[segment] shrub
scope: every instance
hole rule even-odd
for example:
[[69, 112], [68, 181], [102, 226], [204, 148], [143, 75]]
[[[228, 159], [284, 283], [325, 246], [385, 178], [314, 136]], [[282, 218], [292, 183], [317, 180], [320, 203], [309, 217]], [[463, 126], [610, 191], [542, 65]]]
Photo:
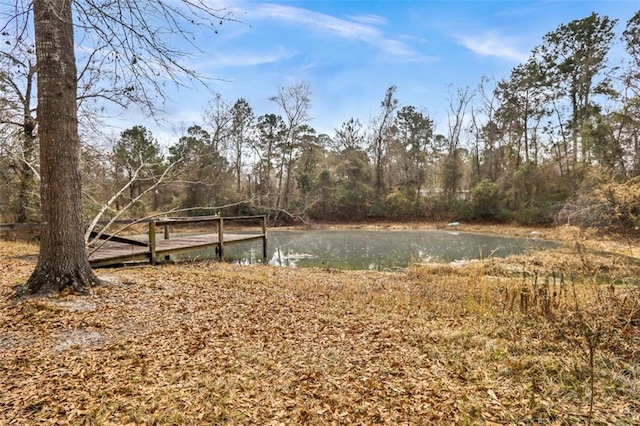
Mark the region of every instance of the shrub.
[[509, 212], [505, 209], [500, 192], [499, 187], [496, 183], [488, 179], [483, 179], [472, 189], [472, 200], [470, 205], [468, 206], [469, 210], [468, 214], [470, 220], [499, 221], [504, 221], [509, 219]]
[[566, 202], [556, 217], [557, 223], [577, 225], [583, 227], [593, 227], [609, 231], [638, 233], [640, 225], [640, 177], [620, 182], [594, 169], [590, 173], [576, 193], [576, 195]]

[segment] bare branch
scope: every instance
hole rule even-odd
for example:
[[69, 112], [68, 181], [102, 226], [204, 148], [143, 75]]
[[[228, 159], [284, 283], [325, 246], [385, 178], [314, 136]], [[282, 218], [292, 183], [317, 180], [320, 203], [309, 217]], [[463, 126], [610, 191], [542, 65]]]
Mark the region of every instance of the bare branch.
[[[87, 229], [85, 233], [85, 242], [88, 242], [91, 233], [94, 229], [97, 223], [103, 215], [117, 199], [120, 196], [136, 181], [138, 176], [140, 172], [145, 166], [145, 164], [141, 164], [134, 172], [132, 176], [126, 184], [119, 189], [102, 207], [99, 211], [94, 217]], [[119, 212], [116, 217], [120, 215]]]
[[[154, 184], [134, 198], [109, 221], [93, 240], [89, 241], [89, 237], [99, 219], [106, 209], [103, 207], [102, 211], [95, 217], [85, 234], [85, 242], [88, 244], [92, 244], [101, 236], [103, 231], [108, 228], [129, 208], [133, 205], [145, 195], [151, 191], [156, 189], [160, 183], [162, 183], [167, 175], [174, 165], [175, 163], [168, 166]], [[113, 196], [109, 203], [113, 203], [118, 196]], [[127, 187], [133, 183], [133, 179], [128, 182]], [[105, 205], [108, 207], [109, 204]]]

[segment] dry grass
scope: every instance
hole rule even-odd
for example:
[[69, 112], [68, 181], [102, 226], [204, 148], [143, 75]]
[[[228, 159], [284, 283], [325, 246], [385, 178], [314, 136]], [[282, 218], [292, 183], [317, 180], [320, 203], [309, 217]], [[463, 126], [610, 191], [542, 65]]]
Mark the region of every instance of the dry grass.
[[0, 242], [0, 377], [0, 424], [337, 424], [587, 424], [640, 424], [640, 322], [639, 267], [632, 258], [595, 256], [575, 248], [502, 260], [490, 259], [461, 266], [433, 265], [414, 267], [404, 273], [310, 270], [204, 263], [100, 271], [109, 282], [96, 289], [92, 296], [66, 296], [15, 303], [6, 299], [14, 292], [12, 286], [25, 281], [34, 263], [13, 257], [35, 252], [33, 246]]

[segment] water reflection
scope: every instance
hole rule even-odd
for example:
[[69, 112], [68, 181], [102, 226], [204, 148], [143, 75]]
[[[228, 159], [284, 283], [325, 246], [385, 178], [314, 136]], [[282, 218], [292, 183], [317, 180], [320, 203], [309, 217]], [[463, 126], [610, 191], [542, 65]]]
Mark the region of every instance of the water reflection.
[[[268, 261], [271, 265], [291, 267], [329, 267], [339, 269], [357, 269], [390, 270], [405, 268], [410, 264], [426, 262], [452, 262], [491, 257], [503, 257], [513, 254], [520, 254], [527, 250], [555, 247], [556, 243], [535, 239], [515, 238], [459, 232], [432, 230], [319, 230], [317, 231], [270, 231], [268, 235]], [[261, 242], [225, 246], [225, 257], [227, 261], [243, 264], [262, 263]], [[214, 253], [200, 252], [199, 257], [206, 256], [215, 257]]]

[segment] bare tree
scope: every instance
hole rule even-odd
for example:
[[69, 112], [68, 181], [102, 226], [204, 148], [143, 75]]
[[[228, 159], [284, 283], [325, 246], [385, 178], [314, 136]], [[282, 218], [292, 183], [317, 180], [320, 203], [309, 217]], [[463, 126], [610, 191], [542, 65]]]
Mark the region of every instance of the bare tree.
[[473, 96], [471, 89], [467, 86], [457, 88], [455, 94], [450, 94], [449, 101], [449, 107], [447, 115], [448, 128], [447, 145], [447, 150], [443, 172], [443, 189], [449, 203], [452, 203], [458, 190], [462, 176], [460, 161], [460, 147], [462, 140], [462, 136], [467, 118], [468, 108]]
[[268, 200], [267, 207], [271, 208], [275, 207], [274, 201], [270, 194], [272, 190], [272, 184], [271, 177], [274, 159], [276, 155], [277, 147], [282, 145], [286, 132], [286, 126], [281, 116], [274, 114], [267, 114], [257, 118], [257, 135], [255, 143], [253, 145], [253, 149], [258, 158], [258, 165], [259, 185], [261, 196], [261, 205], [263, 197]]
[[231, 133], [233, 118], [231, 111], [232, 106], [223, 98], [221, 94], [215, 93], [206, 110], [204, 115], [204, 119], [210, 129], [212, 149], [217, 152], [223, 152], [227, 147]]
[[286, 129], [283, 143], [281, 147], [281, 157], [278, 190], [278, 194], [276, 202], [276, 208], [286, 207], [291, 190], [292, 182], [292, 171], [294, 156], [299, 142], [300, 132], [310, 119], [309, 113], [311, 106], [311, 89], [308, 83], [302, 82], [289, 87], [279, 87], [276, 95], [268, 98], [279, 106], [283, 114], [285, 122]]
[[236, 192], [241, 194], [242, 188], [241, 180], [243, 164], [243, 155], [247, 149], [250, 141], [252, 137], [254, 118], [253, 110], [249, 104], [245, 99], [241, 98], [235, 103], [231, 109], [232, 119], [231, 135], [232, 143], [232, 148], [235, 159], [234, 164], [236, 175]]
[[[42, 219], [41, 244], [37, 265], [27, 283], [19, 288], [17, 295], [53, 293], [68, 290], [86, 292], [100, 281], [90, 268], [84, 242], [77, 107], [78, 77], [75, 56], [74, 34], [76, 30], [85, 32], [88, 38], [109, 48], [114, 57], [113, 69], [127, 73], [135, 84], [132, 89], [139, 91], [148, 108], [153, 109], [156, 94], [162, 98], [162, 82], [168, 78], [181, 85], [185, 78], [200, 78], [197, 74], [183, 65], [184, 52], [170, 48], [170, 35], [178, 35], [189, 42], [188, 24], [215, 26], [227, 17], [203, 3], [186, 0], [175, 2], [152, 1], [146, 2], [112, 1], [33, 0], [33, 19], [35, 34], [38, 100], [38, 128], [40, 153]], [[13, 21], [17, 39], [24, 31], [26, 18], [30, 16], [30, 5], [19, 4], [26, 9], [16, 11]], [[77, 12], [78, 21], [73, 20], [74, 5]]]
[[397, 88], [395, 85], [389, 87], [386, 92], [383, 101], [381, 102], [379, 115], [373, 119], [373, 133], [370, 148], [373, 154], [375, 169], [375, 186], [378, 197], [382, 195], [385, 184], [384, 178], [385, 160], [389, 143], [388, 134], [394, 119], [393, 115], [398, 106], [398, 101], [395, 95]]
[[27, 222], [37, 216], [34, 211], [37, 206], [36, 190], [38, 181], [38, 174], [36, 170], [37, 152], [35, 105], [35, 83], [36, 69], [33, 47], [21, 39], [13, 43], [9, 42], [9, 51], [0, 51], [0, 123], [9, 125], [12, 130], [11, 139], [16, 142], [10, 150], [11, 156], [9, 167], [15, 177], [16, 192], [15, 196], [16, 200], [14, 209], [16, 222]]
[[[106, 70], [111, 74], [110, 86], [101, 85], [100, 97], [123, 104], [125, 100], [136, 102], [153, 111], [165, 100], [165, 84], [170, 83], [188, 87], [195, 81], [204, 82], [209, 78], [184, 65], [192, 53], [175, 47], [177, 40], [196, 50], [194, 29], [207, 27], [216, 33], [225, 20], [233, 20], [231, 12], [225, 9], [215, 9], [203, 0], [182, 0], [171, 2], [156, 0], [138, 2], [118, 0], [77, 0], [73, 3], [76, 10], [76, 25], [84, 35], [83, 41], [90, 51], [100, 52], [86, 60], [86, 69], [90, 71], [98, 67], [103, 74]], [[90, 87], [94, 98], [97, 90]]]

